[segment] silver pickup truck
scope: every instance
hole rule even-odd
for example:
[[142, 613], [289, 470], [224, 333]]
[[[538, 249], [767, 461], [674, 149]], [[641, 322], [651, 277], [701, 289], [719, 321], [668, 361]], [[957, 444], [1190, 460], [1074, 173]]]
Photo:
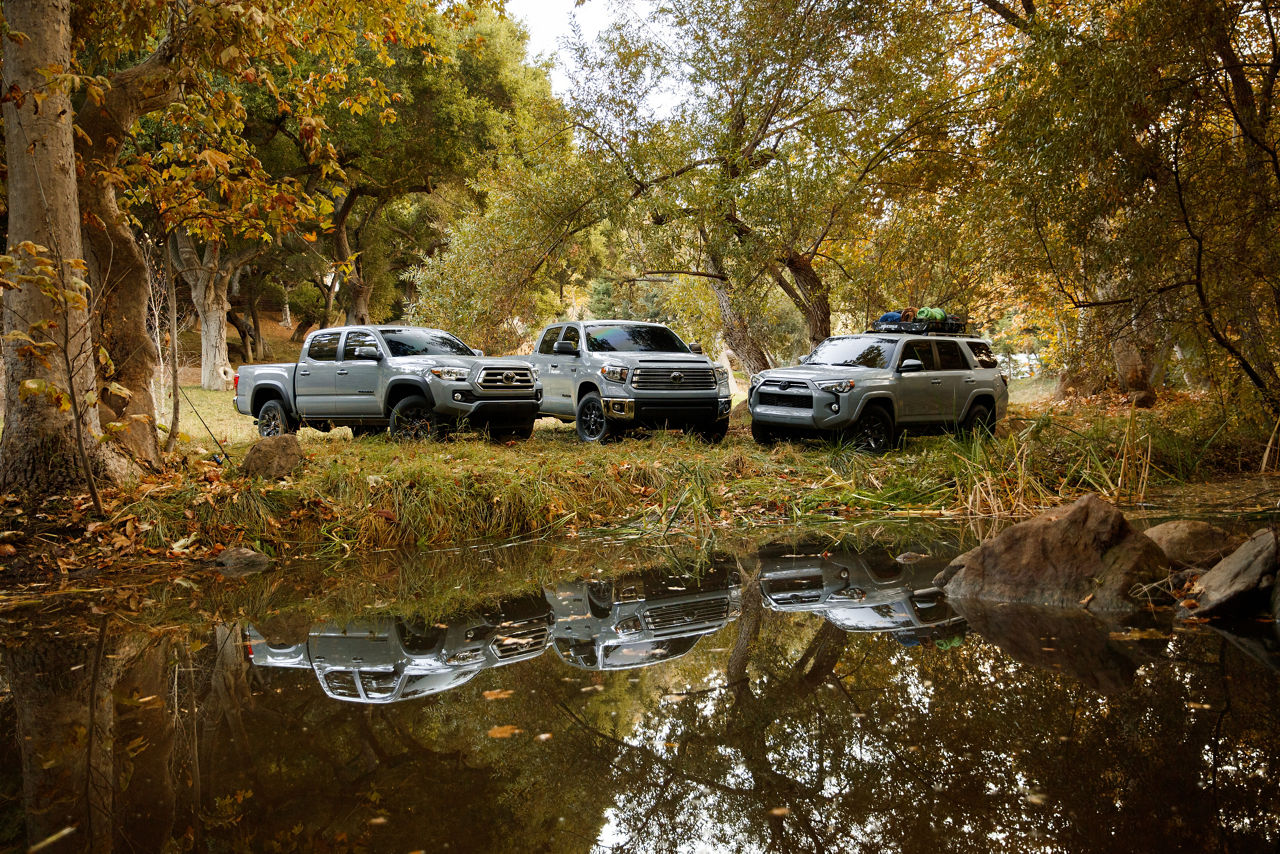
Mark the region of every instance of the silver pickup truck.
[[1005, 415], [1008, 401], [1007, 379], [1000, 371], [988, 341], [964, 334], [904, 334], [887, 331], [826, 338], [798, 366], [765, 370], [751, 377], [749, 397], [753, 436], [761, 445], [792, 437], [819, 436], [848, 438], [859, 449], [874, 453], [888, 451], [903, 428], [921, 432], [958, 427], [969, 430], [990, 429]]
[[428, 328], [385, 325], [330, 328], [311, 333], [306, 339], [297, 364], [245, 365], [236, 372], [236, 408], [240, 413], [255, 416], [260, 436], [271, 436], [296, 430], [301, 425], [320, 427], [349, 425], [358, 434], [389, 430], [393, 436], [405, 438], [436, 438], [466, 423], [500, 439], [530, 437], [543, 394], [536, 369], [526, 361], [484, 357], [447, 332]]
[[725, 438], [731, 402], [727, 370], [704, 357], [696, 344], [687, 344], [662, 324], [617, 320], [556, 323], [542, 330], [533, 356], [522, 356], [539, 369], [544, 387], [541, 414], [576, 423], [578, 435], [584, 441], [599, 442], [632, 427], [681, 428], [713, 443]]

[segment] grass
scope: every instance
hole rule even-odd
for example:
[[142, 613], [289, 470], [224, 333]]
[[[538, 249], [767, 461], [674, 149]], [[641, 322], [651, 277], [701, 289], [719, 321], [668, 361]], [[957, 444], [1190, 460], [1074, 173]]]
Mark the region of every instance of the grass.
[[[736, 424], [723, 444], [713, 447], [675, 433], [656, 433], [601, 446], [583, 446], [570, 427], [546, 420], [528, 442], [499, 445], [464, 435], [442, 443], [398, 443], [381, 436], [353, 440], [345, 428], [326, 434], [305, 429], [299, 439], [309, 459], [302, 474], [276, 484], [249, 480], [190, 457], [187, 475], [140, 486], [140, 497], [117, 510], [117, 517], [135, 515], [145, 527], [147, 546], [160, 549], [193, 534], [205, 548], [244, 542], [272, 553], [305, 553], [334, 557], [380, 549], [414, 549], [466, 542], [567, 539], [600, 529], [626, 535], [674, 535], [700, 540], [765, 524], [818, 525], [850, 519], [908, 517], [979, 519], [1024, 517], [1089, 491], [1123, 504], [1140, 504], [1152, 487], [1183, 484], [1208, 477], [1255, 471], [1266, 449], [1266, 428], [1228, 421], [1190, 403], [1155, 412], [1095, 411], [1072, 414], [1016, 413], [994, 438], [909, 437], [901, 450], [871, 458], [847, 448], [812, 442], [756, 447], [742, 424]], [[252, 419], [235, 413], [228, 394], [187, 390], [208, 426], [238, 462], [253, 440]], [[215, 451], [207, 436], [193, 435], [187, 454]]]

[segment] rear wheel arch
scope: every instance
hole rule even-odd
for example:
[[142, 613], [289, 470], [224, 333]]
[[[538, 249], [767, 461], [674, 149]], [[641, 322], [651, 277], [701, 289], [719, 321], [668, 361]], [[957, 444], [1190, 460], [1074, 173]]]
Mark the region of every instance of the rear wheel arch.
[[251, 413], [256, 417], [260, 412], [262, 408], [269, 400], [279, 400], [288, 412], [292, 408], [288, 403], [285, 397], [277, 387], [273, 386], [265, 386], [254, 390], [250, 406]]

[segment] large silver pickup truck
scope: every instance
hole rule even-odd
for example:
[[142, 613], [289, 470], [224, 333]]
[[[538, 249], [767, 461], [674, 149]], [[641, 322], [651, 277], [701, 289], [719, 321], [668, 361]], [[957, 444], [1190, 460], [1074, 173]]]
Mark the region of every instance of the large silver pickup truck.
[[320, 329], [307, 337], [297, 364], [246, 365], [236, 375], [236, 410], [256, 418], [260, 436], [271, 436], [296, 430], [301, 425], [321, 427], [349, 425], [357, 434], [386, 431], [400, 438], [436, 438], [465, 423], [488, 431], [495, 439], [530, 437], [543, 394], [536, 369], [526, 361], [483, 357], [454, 336], [438, 329], [385, 325]]
[[846, 438], [861, 450], [877, 453], [889, 450], [904, 427], [920, 433], [958, 427], [969, 430], [990, 429], [1005, 415], [1008, 401], [1007, 380], [1000, 372], [989, 342], [974, 336], [959, 334], [905, 334], [893, 332], [871, 332], [825, 339], [798, 366], [765, 370], [751, 377], [749, 397], [753, 436], [761, 445], [795, 437], [816, 436]]
[[687, 344], [662, 324], [617, 320], [553, 323], [539, 335], [535, 353], [525, 358], [539, 369], [544, 387], [541, 414], [576, 423], [577, 434], [584, 441], [599, 442], [633, 427], [682, 428], [711, 442], [722, 440], [727, 432], [730, 407], [728, 371], [702, 355], [699, 346]]

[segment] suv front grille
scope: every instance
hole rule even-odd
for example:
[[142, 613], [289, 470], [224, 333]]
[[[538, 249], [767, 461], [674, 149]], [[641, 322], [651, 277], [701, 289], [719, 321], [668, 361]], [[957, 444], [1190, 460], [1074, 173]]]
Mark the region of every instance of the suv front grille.
[[791, 394], [760, 391], [758, 395], [758, 401], [760, 405], [799, 409], [813, 409], [813, 397], [811, 393], [799, 394]]
[[690, 602], [650, 608], [645, 612], [644, 617], [647, 628], [654, 631], [676, 628], [686, 625], [713, 622], [722, 622], [727, 619], [729, 603], [727, 597], [716, 597]]
[[714, 390], [717, 386], [714, 370], [710, 368], [693, 367], [687, 368], [665, 368], [643, 367], [634, 369], [632, 376], [632, 385], [635, 389], [650, 390]]
[[499, 627], [497, 636], [492, 643], [494, 652], [499, 659], [507, 659], [531, 652], [542, 650], [546, 645], [550, 630], [546, 620], [541, 619]]
[[516, 367], [490, 366], [482, 369], [478, 382], [479, 387], [486, 390], [507, 391], [528, 391], [534, 389], [534, 378], [532, 370], [526, 367]]

